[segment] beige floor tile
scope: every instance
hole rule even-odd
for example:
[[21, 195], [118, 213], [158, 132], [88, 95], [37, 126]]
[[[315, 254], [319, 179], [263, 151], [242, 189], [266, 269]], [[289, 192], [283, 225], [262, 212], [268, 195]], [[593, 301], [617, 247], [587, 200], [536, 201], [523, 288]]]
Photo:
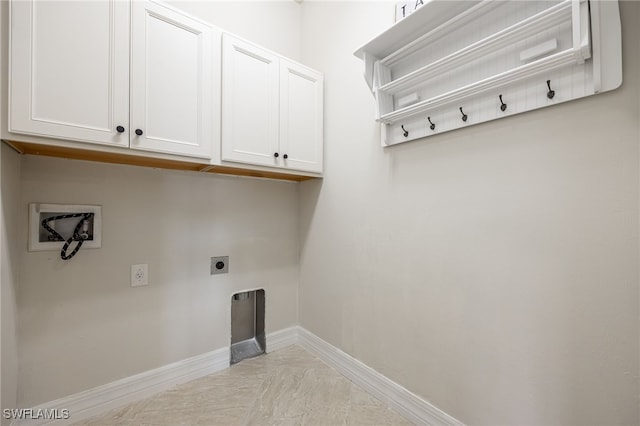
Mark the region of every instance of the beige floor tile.
[[411, 423], [333, 369], [298, 346], [292, 346], [275, 352], [243, 361], [221, 372], [186, 383], [154, 396], [75, 424], [74, 426], [112, 426], [217, 425], [410, 425]]

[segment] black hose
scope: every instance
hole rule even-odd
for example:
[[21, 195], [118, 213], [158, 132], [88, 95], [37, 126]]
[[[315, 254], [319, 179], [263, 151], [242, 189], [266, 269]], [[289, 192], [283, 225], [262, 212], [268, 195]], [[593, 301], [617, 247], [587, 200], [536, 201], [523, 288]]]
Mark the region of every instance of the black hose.
[[[42, 222], [42, 226], [59, 241], [65, 241], [63, 246], [61, 252], [61, 259], [66, 260], [73, 258], [80, 249], [85, 240], [88, 238], [88, 234], [80, 234], [84, 221], [91, 219], [94, 215], [94, 213], [75, 213], [56, 216], [45, 219]], [[59, 233], [49, 226], [49, 222], [64, 219], [74, 218], [76, 217], [80, 217], [82, 218], [75, 227], [73, 234], [69, 239], [65, 240]], [[67, 254], [67, 251], [73, 241], [77, 241], [77, 244], [71, 253]]]

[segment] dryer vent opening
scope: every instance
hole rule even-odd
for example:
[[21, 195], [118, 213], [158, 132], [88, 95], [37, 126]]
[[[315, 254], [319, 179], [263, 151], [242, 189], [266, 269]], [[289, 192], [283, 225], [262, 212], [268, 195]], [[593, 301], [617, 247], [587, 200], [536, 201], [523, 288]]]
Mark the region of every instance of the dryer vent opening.
[[263, 289], [249, 291], [234, 294], [232, 298], [231, 315], [231, 365], [235, 364], [245, 359], [257, 356], [265, 353], [266, 349], [265, 328], [265, 293]]

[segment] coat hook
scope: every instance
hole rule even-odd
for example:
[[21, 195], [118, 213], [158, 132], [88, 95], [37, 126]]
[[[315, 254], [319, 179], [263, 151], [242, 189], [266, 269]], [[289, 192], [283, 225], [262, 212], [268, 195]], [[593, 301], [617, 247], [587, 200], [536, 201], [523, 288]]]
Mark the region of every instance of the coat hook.
[[460, 108], [459, 108], [462, 115], [462, 121], [466, 122], [468, 117], [463, 111], [461, 106]]
[[504, 103], [502, 99], [502, 93], [501, 95], [500, 93], [499, 98], [501, 105], [500, 107], [501, 111], [505, 111], [507, 108], [507, 104]]
[[409, 133], [404, 127], [404, 125], [401, 125], [401, 129], [402, 127], [404, 137], [408, 137]]
[[550, 82], [550, 80], [547, 80], [548, 91], [547, 94], [548, 99], [553, 99], [555, 95], [555, 91], [551, 89]]
[[431, 121], [430, 117], [428, 117], [428, 120], [430, 124], [430, 128], [431, 130], [435, 130], [435, 126], [436, 128], [435, 124]]

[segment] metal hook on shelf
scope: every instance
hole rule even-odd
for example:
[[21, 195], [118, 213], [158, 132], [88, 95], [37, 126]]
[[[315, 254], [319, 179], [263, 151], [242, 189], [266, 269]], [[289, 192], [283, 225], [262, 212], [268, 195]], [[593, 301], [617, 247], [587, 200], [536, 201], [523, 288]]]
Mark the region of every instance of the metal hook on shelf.
[[500, 109], [504, 112], [507, 108], [507, 104], [504, 103], [502, 97], [502, 93], [501, 95], [500, 93], [499, 98], [501, 104]]
[[462, 121], [466, 122], [468, 117], [463, 111], [461, 106], [459, 109], [462, 115]]
[[550, 80], [547, 80], [548, 91], [547, 94], [548, 99], [553, 99], [555, 95], [555, 91], [551, 89], [550, 82]]
[[401, 129], [402, 127], [404, 137], [408, 137], [409, 133], [404, 127], [404, 125], [401, 125]]
[[428, 120], [430, 124], [430, 128], [431, 130], [435, 130], [436, 125], [431, 121], [430, 117], [428, 117]]

